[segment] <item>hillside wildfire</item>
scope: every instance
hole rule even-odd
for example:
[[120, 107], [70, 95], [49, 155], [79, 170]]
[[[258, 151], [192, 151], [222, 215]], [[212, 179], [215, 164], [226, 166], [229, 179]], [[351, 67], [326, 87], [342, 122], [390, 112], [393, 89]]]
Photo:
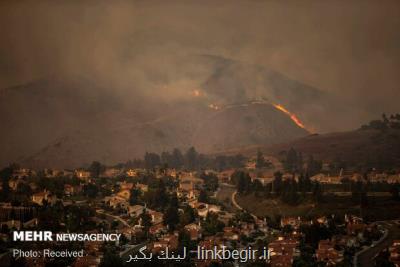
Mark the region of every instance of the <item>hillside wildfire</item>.
[[306, 129], [305, 125], [303, 124], [297, 116], [289, 111], [284, 107], [281, 105], [277, 104], [273, 104], [274, 107], [288, 115], [292, 120], [297, 125], [302, 128], [305, 129]]

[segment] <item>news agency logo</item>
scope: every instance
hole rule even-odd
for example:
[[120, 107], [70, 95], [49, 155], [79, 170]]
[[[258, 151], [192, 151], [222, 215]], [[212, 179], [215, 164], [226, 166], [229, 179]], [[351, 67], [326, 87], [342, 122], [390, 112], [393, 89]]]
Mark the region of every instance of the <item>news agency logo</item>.
[[116, 234], [118, 233], [111, 234], [97, 233], [93, 234], [79, 233], [60, 233], [54, 234], [50, 231], [13, 231], [13, 241], [54, 241], [52, 240], [59, 241], [69, 242], [80, 241], [119, 241], [122, 234]]
[[14, 231], [13, 234], [13, 241], [53, 241], [52, 235], [53, 235], [51, 231]]

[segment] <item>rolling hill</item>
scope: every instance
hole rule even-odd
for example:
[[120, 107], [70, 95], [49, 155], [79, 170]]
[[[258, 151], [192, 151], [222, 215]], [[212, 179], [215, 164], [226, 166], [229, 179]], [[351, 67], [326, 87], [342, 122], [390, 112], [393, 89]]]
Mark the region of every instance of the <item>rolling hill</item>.
[[[275, 71], [224, 58], [206, 55], [191, 57], [176, 68], [182, 70], [182, 79], [196, 76], [198, 85], [203, 94], [199, 97], [173, 98], [167, 101], [152, 95], [146, 94], [143, 89], [133, 84], [129, 92], [100, 86], [91, 80], [78, 77], [68, 78], [52, 77], [10, 88], [0, 90], [0, 120], [3, 129], [0, 133], [0, 167], [15, 161], [31, 167], [55, 167], [72, 168], [98, 160], [108, 164], [112, 164], [143, 156], [146, 151], [159, 152], [176, 148], [186, 149], [190, 146], [195, 146], [200, 152], [209, 153], [252, 146], [267, 146], [292, 140], [309, 134], [307, 130], [297, 126], [288, 115], [275, 108], [272, 104], [277, 103], [285, 105], [305, 120], [306, 126], [315, 124], [322, 120], [318, 117], [332, 113], [331, 105], [340, 105], [335, 98], [315, 88], [293, 80]], [[190, 71], [194, 64], [196, 71], [199, 65], [207, 69], [207, 74], [200, 76]], [[219, 108], [210, 108], [210, 103], [216, 104]]]
[[[349, 166], [355, 167], [360, 166], [366, 166], [378, 168], [383, 167], [400, 166], [400, 130], [396, 129], [390, 129], [385, 131], [369, 129], [370, 130], [361, 130], [324, 134], [314, 134], [284, 143], [273, 145], [262, 149], [266, 153], [281, 157], [284, 152], [292, 148], [306, 155], [311, 155], [326, 162], [338, 161], [339, 160], [344, 162]], [[253, 148], [253, 152], [256, 150]]]

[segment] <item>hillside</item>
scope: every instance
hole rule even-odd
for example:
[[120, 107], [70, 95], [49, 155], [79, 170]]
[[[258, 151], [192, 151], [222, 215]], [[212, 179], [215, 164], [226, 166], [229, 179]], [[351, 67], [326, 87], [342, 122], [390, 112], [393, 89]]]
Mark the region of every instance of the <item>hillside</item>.
[[[288, 140], [308, 134], [305, 130], [298, 127], [286, 115], [269, 105], [255, 105], [251, 104], [247, 107], [233, 108], [226, 110], [216, 111], [215, 114], [209, 114], [209, 109], [187, 109], [183, 112], [178, 112], [163, 119], [112, 129], [105, 129], [99, 132], [77, 133], [57, 141], [34, 154], [22, 160], [22, 164], [37, 167], [51, 166], [60, 167], [76, 167], [95, 159], [108, 163], [122, 162], [137, 157], [142, 157], [146, 151], [161, 152], [175, 148], [186, 149], [190, 146], [194, 146], [204, 153], [210, 153], [225, 148], [238, 148], [249, 144], [253, 145], [260, 144], [271, 144], [279, 140]], [[283, 130], [290, 134], [284, 135], [278, 133]], [[192, 118], [202, 116], [201, 120], [193, 120]], [[270, 118], [269, 123], [265, 123], [265, 118]]]
[[[338, 105], [334, 97], [315, 88], [293, 80], [275, 71], [224, 58], [204, 55], [188, 58], [176, 67], [181, 76], [175, 79], [182, 80], [195, 78], [201, 95], [191, 95], [194, 87], [180, 88], [184, 96], [176, 95], [173, 81], [166, 80], [154, 81], [154, 88], [158, 88], [160, 83], [165, 85], [160, 90], [149, 94], [147, 89], [133, 84], [130, 90], [98, 86], [97, 82], [79, 77], [70, 78], [52, 77], [10, 88], [0, 90], [0, 119], [3, 130], [0, 134], [0, 165], [3, 166], [11, 162], [19, 162], [30, 167], [75, 167], [96, 160], [111, 164], [143, 156], [146, 151], [161, 152], [175, 147], [186, 149], [193, 144], [200, 152], [210, 153], [252, 146], [267, 146], [288, 141], [307, 135], [307, 131], [295, 124], [288, 115], [274, 108], [272, 104], [282, 104], [301, 118], [307, 127], [319, 124], [321, 120], [319, 116], [332, 114], [331, 105]], [[199, 68], [208, 70], [199, 76]]]
[[370, 129], [368, 130], [358, 130], [347, 132], [324, 134], [314, 134], [285, 143], [262, 148], [265, 152], [280, 157], [284, 151], [287, 151], [292, 148], [306, 155], [312, 155], [317, 158], [326, 161], [332, 161], [341, 160], [352, 166], [367, 165], [371, 167], [388, 167], [400, 164], [400, 130], [392, 129], [384, 131]]
[[243, 101], [245, 99], [266, 99], [273, 103], [280, 104], [300, 115], [303, 123], [315, 132], [328, 132], [341, 131], [354, 128], [354, 125], [362, 122], [358, 116], [360, 111], [355, 108], [355, 105], [348, 103], [338, 96], [333, 95], [314, 87], [291, 78], [282, 73], [268, 68], [214, 56], [202, 56], [200, 62], [206, 63], [211, 66], [214, 71], [210, 73], [202, 84], [202, 88], [215, 97], [223, 104], [229, 104]]
[[193, 143], [198, 147], [203, 149], [208, 152], [213, 152], [222, 151], [234, 148], [240, 148], [258, 144], [262, 144], [267, 145], [282, 142], [285, 140], [290, 140], [296, 137], [304, 136], [308, 134], [306, 130], [299, 127], [285, 114], [275, 108], [271, 104], [263, 103], [247, 103], [245, 104], [230, 106], [218, 112], [202, 123], [200, 127], [195, 133]]

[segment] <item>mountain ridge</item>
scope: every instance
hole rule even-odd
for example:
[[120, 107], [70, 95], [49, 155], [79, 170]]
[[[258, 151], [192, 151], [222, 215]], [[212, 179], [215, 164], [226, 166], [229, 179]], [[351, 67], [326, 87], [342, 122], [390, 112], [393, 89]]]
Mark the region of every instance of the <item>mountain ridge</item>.
[[[0, 95], [0, 118], [5, 131], [0, 133], [0, 144], [3, 151], [0, 156], [0, 166], [15, 161], [21, 161], [26, 165], [43, 167], [50, 166], [61, 167], [65, 166], [74, 167], [95, 160], [113, 163], [143, 156], [146, 151], [159, 152], [177, 147], [183, 149], [193, 145], [201, 152], [208, 153], [252, 145], [268, 145], [290, 140], [308, 134], [306, 130], [296, 126], [288, 116], [271, 105], [291, 103], [297, 98], [309, 102], [286, 106], [292, 112], [299, 113], [301, 119], [305, 119], [305, 125], [309, 127], [310, 117], [306, 114], [314, 114], [315, 101], [329, 102], [331, 98], [326, 93], [298, 82], [288, 81], [286, 77], [264, 69], [221, 57], [203, 57], [190, 63], [196, 66], [203, 65], [208, 69], [209, 74], [198, 80], [199, 96], [191, 95], [188, 87], [186, 97], [167, 100], [157, 97], [157, 93], [169, 94], [165, 91], [152, 94], [144, 94], [138, 86], [132, 85], [132, 90], [127, 91], [99, 86], [90, 79], [75, 78], [71, 80], [60, 77], [45, 79], [3, 90]], [[244, 103], [248, 106], [237, 112], [238, 106]], [[309, 92], [316, 92], [311, 100]], [[253, 82], [259, 79], [260, 83]], [[181, 68], [186, 66], [183, 62]]]

